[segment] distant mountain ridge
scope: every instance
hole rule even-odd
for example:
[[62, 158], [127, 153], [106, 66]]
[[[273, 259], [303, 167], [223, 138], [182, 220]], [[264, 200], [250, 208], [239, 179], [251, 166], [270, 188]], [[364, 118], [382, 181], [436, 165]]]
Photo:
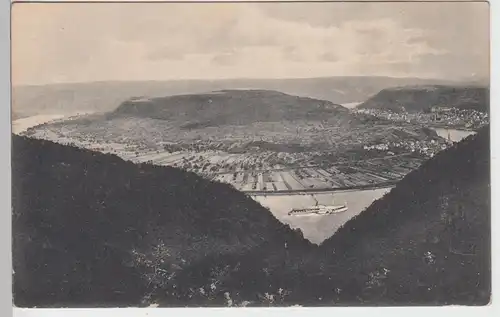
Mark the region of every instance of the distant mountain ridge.
[[227, 124], [242, 125], [258, 122], [277, 122], [285, 120], [291, 121], [298, 120], [325, 120], [331, 117], [350, 117], [349, 111], [345, 108], [327, 101], [303, 97], [294, 96], [275, 91], [263, 90], [224, 90], [201, 94], [179, 95], [148, 99], [130, 100], [123, 103], [113, 112], [111, 116], [131, 116], [190, 123], [185, 127], [214, 126]]
[[470, 109], [485, 112], [489, 112], [489, 88], [477, 86], [456, 86], [434, 85], [427, 85], [423, 86], [407, 86], [388, 88], [384, 89], [366, 101], [357, 106], [358, 109], [374, 109], [389, 110], [397, 112], [405, 111], [410, 112], [418, 112], [425, 111], [433, 107], [446, 107], [462, 109]]
[[325, 100], [338, 104], [363, 101], [384, 88], [403, 85], [447, 84], [453, 84], [453, 81], [447, 81], [431, 79], [381, 77], [371, 76], [339, 76], [337, 77], [281, 79], [233, 79], [209, 80], [138, 81], [122, 82], [115, 81], [42, 85], [38, 86], [14, 86], [12, 90], [12, 99], [13, 109], [28, 115], [73, 113], [79, 111], [109, 112], [115, 109], [123, 102], [135, 96], [158, 97], [182, 94], [192, 94], [224, 89], [254, 89], [275, 90], [289, 94]]

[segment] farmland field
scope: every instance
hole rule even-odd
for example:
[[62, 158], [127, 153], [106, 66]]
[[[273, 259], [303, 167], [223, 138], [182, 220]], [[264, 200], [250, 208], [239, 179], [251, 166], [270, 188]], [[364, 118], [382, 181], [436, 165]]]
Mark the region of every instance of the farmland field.
[[[131, 160], [135, 162], [150, 163], [160, 165], [173, 166], [201, 173], [205, 177], [221, 182], [229, 183], [236, 188], [245, 192], [262, 191], [276, 192], [283, 191], [295, 191], [319, 189], [341, 189], [345, 187], [350, 187], [374, 185], [402, 177], [412, 169], [406, 165], [418, 166], [419, 160], [414, 159], [407, 161], [402, 158], [400, 162], [402, 166], [397, 166], [398, 162], [374, 161], [363, 163], [357, 161], [356, 166], [348, 167], [340, 165], [326, 167], [316, 166], [289, 168], [282, 166], [278, 169], [267, 166], [260, 170], [243, 168], [240, 165], [252, 158], [252, 154], [245, 155], [239, 154], [231, 154], [219, 151], [204, 151], [200, 152], [188, 151], [169, 152], [162, 149], [152, 150], [130, 149], [127, 145], [114, 142], [104, 143], [83, 144], [83, 146], [104, 152], [113, 153], [127, 160]], [[75, 145], [82, 145], [75, 141]], [[66, 142], [72, 142], [68, 138]]]

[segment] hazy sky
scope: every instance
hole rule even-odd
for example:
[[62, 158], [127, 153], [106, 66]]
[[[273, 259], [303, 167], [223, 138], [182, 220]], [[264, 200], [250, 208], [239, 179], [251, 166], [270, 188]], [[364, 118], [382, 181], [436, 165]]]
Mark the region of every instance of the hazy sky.
[[463, 3], [270, 3], [142, 4], [104, 3], [84, 4], [14, 4], [12, 14], [12, 71], [14, 84], [36, 84], [106, 80], [150, 80], [204, 78], [270, 78], [360, 75], [418, 76], [451, 79], [489, 76], [489, 6], [485, 3]]

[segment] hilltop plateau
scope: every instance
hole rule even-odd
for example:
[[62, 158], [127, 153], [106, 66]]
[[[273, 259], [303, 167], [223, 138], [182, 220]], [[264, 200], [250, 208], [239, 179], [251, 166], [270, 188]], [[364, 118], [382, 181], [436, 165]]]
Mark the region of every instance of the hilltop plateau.
[[455, 108], [463, 110], [474, 110], [487, 113], [489, 110], [489, 89], [481, 86], [457, 86], [435, 85], [428, 85], [424, 86], [406, 86], [384, 89], [356, 107], [359, 109], [369, 109], [388, 110], [396, 112], [421, 112], [428, 111], [435, 107]]

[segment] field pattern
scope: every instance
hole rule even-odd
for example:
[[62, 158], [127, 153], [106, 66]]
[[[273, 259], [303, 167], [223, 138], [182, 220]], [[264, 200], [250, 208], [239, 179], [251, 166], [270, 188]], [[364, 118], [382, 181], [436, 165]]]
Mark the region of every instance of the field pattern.
[[103, 152], [116, 154], [126, 160], [130, 160], [134, 162], [176, 167], [197, 173], [207, 178], [230, 184], [240, 191], [254, 193], [282, 193], [298, 191], [324, 191], [332, 189], [359, 188], [366, 188], [395, 183], [422, 163], [425, 158], [414, 153], [392, 154], [381, 157], [368, 158], [364, 160], [338, 161], [331, 159], [314, 162], [297, 160], [290, 164], [277, 164], [280, 159], [291, 154], [272, 151], [261, 151], [241, 153], [229, 153], [225, 151], [210, 150], [200, 151], [188, 151], [184, 150], [176, 151], [163, 144], [155, 146], [117, 142], [112, 142], [94, 139], [76, 138], [66, 130], [64, 134], [58, 131], [40, 130], [33, 136], [41, 138], [54, 139], [61, 143], [66, 143]]

